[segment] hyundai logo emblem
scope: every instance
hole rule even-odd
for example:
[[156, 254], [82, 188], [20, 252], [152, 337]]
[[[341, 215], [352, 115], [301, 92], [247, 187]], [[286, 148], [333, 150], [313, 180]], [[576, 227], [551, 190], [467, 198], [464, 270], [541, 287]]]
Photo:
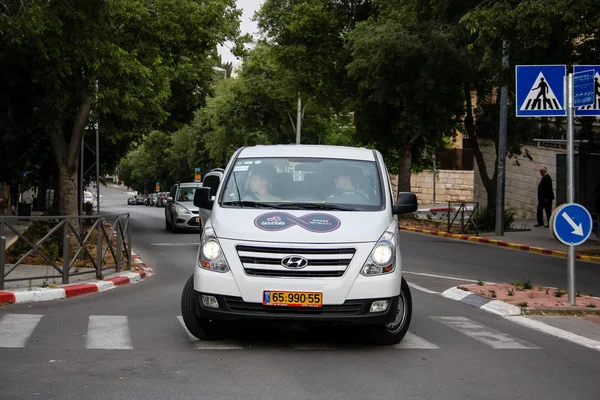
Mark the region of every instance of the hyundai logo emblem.
[[290, 269], [301, 269], [307, 266], [308, 264], [308, 260], [303, 257], [299, 256], [289, 256], [282, 259], [281, 264], [284, 267]]

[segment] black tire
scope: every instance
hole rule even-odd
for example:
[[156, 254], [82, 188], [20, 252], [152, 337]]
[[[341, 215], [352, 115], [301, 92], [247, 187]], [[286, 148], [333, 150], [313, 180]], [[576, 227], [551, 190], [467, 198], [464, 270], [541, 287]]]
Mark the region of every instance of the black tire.
[[167, 217], [167, 213], [165, 213], [165, 228], [168, 232], [171, 228], [171, 224], [170, 224], [168, 219]]
[[396, 313], [397, 317], [393, 322], [386, 324], [378, 325], [371, 327], [371, 333], [373, 342], [378, 345], [394, 345], [399, 343], [404, 337], [409, 327], [412, 315], [412, 299], [409, 286], [405, 279], [402, 277], [401, 292]]
[[197, 303], [197, 293], [194, 289], [194, 277], [192, 275], [185, 284], [182, 295], [181, 306], [182, 317], [187, 329], [192, 335], [201, 340], [219, 340], [224, 338], [226, 329], [224, 321], [214, 321], [207, 319], [203, 319], [199, 317], [196, 311], [198, 306]]
[[172, 214], [171, 216], [171, 221], [170, 225], [171, 229], [171, 232], [175, 234], [176, 233], [179, 231], [175, 224], [175, 222]]

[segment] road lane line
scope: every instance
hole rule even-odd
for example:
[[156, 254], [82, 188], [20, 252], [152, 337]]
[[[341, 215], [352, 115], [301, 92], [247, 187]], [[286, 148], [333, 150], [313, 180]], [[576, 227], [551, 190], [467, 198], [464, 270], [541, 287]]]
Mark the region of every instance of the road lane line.
[[19, 348], [24, 347], [28, 339], [41, 319], [43, 315], [29, 314], [6, 314], [0, 321], [0, 348]]
[[600, 351], [600, 341], [593, 340], [562, 329], [551, 326], [540, 321], [530, 319], [524, 316], [507, 316], [506, 319], [538, 331], [563, 339], [585, 347]]
[[408, 331], [400, 343], [394, 345], [394, 348], [399, 349], [439, 349], [439, 346], [436, 345]]
[[539, 349], [539, 347], [524, 341], [514, 338], [507, 334], [502, 333], [494, 329], [477, 323], [465, 317], [430, 317], [433, 319], [457, 331], [470, 337], [495, 349]]
[[[403, 270], [402, 273], [417, 275], [430, 277], [441, 278], [451, 280], [463, 281], [468, 282], [478, 283], [480, 281], [476, 280], [473, 280], [469, 279], [452, 277], [439, 275], [424, 273], [420, 273], [407, 271]], [[485, 282], [488, 283], [492, 283], [490, 282]]]
[[91, 349], [132, 349], [131, 337], [128, 326], [128, 316], [122, 316], [90, 315], [89, 318], [87, 338], [86, 348]]
[[195, 349], [200, 350], [239, 350], [244, 348], [240, 345], [225, 341], [206, 341], [200, 340], [191, 334], [187, 328], [183, 320], [182, 316], [176, 316], [181, 325], [184, 329], [189, 337], [190, 341], [194, 343]]
[[433, 294], [440, 294], [439, 292], [433, 291], [429, 289], [425, 288], [410, 282], [408, 282], [409, 287], [426, 293]]

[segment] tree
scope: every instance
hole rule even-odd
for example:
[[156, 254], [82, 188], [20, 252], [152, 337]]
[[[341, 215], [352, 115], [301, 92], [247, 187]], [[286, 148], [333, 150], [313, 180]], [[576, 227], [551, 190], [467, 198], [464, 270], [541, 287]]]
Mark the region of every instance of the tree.
[[410, 191], [410, 177], [413, 157], [425, 146], [437, 146], [445, 135], [453, 135], [463, 110], [463, 97], [455, 82], [461, 81], [463, 61], [452, 42], [452, 37], [441, 25], [433, 21], [420, 20], [411, 1], [389, 2], [379, 2], [380, 12], [366, 21], [358, 23], [355, 29], [349, 33], [349, 46], [353, 59], [348, 66], [349, 75], [358, 82], [358, 98], [356, 106], [357, 131], [361, 139], [375, 141], [379, 150], [388, 155], [390, 149], [396, 149], [399, 155], [398, 174], [398, 191]]
[[[99, 121], [103, 134], [125, 147], [135, 138], [159, 124], [167, 124], [171, 116], [180, 109], [177, 102], [170, 102], [175, 91], [181, 99], [184, 94], [200, 99], [206, 94], [205, 83], [211, 79], [212, 71], [205, 58], [218, 43], [234, 38], [238, 32], [239, 14], [232, 0], [151, 0], [129, 1], [114, 0], [96, 1], [61, 0], [50, 2], [43, 0], [22, 0], [7, 2], [0, 11], [1, 26], [0, 39], [0, 74], [8, 81], [18, 80], [24, 90], [19, 93], [2, 93], [3, 103], [9, 105], [15, 131], [30, 124], [39, 128], [38, 137], [48, 137], [59, 174], [60, 200], [60, 214], [77, 215], [77, 175], [81, 138], [86, 127]], [[30, 96], [25, 105], [29, 111], [22, 112], [11, 107], [24, 92]]]
[[[499, 103], [493, 94], [495, 89], [506, 84], [509, 90], [508, 125], [509, 154], [520, 154], [523, 143], [537, 133], [555, 130], [547, 122], [530, 119], [516, 118], [514, 110], [514, 65], [564, 64], [568, 65], [594, 63], [600, 52], [600, 38], [597, 21], [600, 17], [597, 1], [591, 0], [575, 1], [571, 0], [525, 1], [507, 0], [478, 2], [477, 8], [472, 4], [465, 4], [463, 8], [454, 8], [463, 14], [461, 18], [453, 17], [452, 21], [460, 21], [461, 27], [468, 29], [462, 36], [468, 40], [461, 42], [469, 59], [469, 73], [463, 83], [463, 88], [467, 102], [465, 122], [465, 129], [471, 139], [475, 157], [487, 195], [488, 209], [495, 209], [497, 169], [497, 161], [490, 178], [479, 144], [479, 138], [489, 138], [497, 142]], [[510, 45], [510, 68], [501, 70], [502, 44], [507, 39]], [[475, 105], [471, 93], [477, 93]], [[474, 108], [479, 111], [477, 120]]]

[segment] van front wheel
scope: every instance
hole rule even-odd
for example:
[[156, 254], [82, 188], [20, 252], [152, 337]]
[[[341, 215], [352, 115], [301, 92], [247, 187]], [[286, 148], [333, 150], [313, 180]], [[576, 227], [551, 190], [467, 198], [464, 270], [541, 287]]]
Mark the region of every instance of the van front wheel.
[[412, 314], [412, 299], [409, 286], [405, 279], [402, 277], [401, 290], [397, 308], [395, 311], [395, 318], [389, 323], [374, 326], [371, 331], [372, 337], [375, 344], [382, 345], [391, 345], [398, 344], [404, 337], [409, 327]]
[[201, 340], [217, 340], [222, 339], [225, 335], [225, 326], [223, 321], [214, 321], [207, 319], [200, 318], [196, 311], [198, 306], [197, 301], [197, 294], [194, 288], [194, 277], [192, 275], [185, 284], [182, 295], [181, 306], [182, 317], [186, 327], [192, 335]]

